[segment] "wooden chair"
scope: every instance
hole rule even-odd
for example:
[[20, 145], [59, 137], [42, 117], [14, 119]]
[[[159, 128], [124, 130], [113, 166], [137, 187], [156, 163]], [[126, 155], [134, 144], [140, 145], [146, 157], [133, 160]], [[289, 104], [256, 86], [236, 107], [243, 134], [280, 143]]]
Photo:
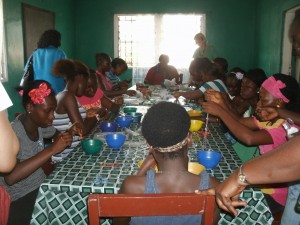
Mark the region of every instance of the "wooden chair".
[[185, 193], [181, 194], [90, 194], [88, 197], [88, 207], [89, 225], [100, 225], [100, 218], [107, 217], [121, 217], [144, 216], [158, 216], [187, 215], [202, 214], [202, 225], [212, 225], [213, 223], [215, 199], [215, 196], [199, 195], [192, 193], [188, 194]]

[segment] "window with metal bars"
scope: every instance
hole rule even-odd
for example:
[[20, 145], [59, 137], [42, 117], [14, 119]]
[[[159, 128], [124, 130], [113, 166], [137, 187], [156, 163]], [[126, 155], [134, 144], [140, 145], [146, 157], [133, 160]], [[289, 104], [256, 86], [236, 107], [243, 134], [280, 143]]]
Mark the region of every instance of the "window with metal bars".
[[115, 57], [123, 58], [127, 63], [129, 67], [147, 67], [155, 65], [158, 61], [159, 54], [167, 54], [170, 59], [170, 63], [176, 67], [188, 68], [190, 62], [194, 51], [197, 47], [194, 41], [195, 34], [199, 32], [205, 33], [205, 14], [135, 14], [123, 15], [115, 15]]

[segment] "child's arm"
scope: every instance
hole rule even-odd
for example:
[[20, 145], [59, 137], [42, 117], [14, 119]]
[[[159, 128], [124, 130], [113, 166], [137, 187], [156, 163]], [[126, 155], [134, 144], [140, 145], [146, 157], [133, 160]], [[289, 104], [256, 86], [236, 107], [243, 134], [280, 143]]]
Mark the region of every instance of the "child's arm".
[[[223, 108], [217, 104], [213, 102], [203, 102], [202, 107], [203, 111], [210, 114], [217, 116], [223, 121], [230, 131], [234, 134], [237, 139], [241, 141], [245, 144], [250, 146], [257, 145], [261, 145], [272, 144], [273, 140], [271, 136], [267, 131], [263, 130], [253, 130], [249, 128], [251, 125], [248, 118], [242, 120], [249, 123], [248, 124], [244, 124], [240, 122], [240, 121], [236, 119], [227, 111]], [[252, 122], [252, 126], [254, 126], [254, 122]]]
[[293, 121], [296, 125], [300, 125], [300, 114], [295, 112], [290, 111], [285, 109], [272, 107], [260, 107], [262, 108], [257, 108], [257, 112], [261, 118], [265, 120], [265, 121], [272, 120], [278, 118], [288, 119], [289, 118], [293, 120]]
[[74, 95], [67, 92], [66, 93], [63, 100], [63, 107], [68, 115], [68, 116], [70, 119], [71, 123], [78, 123], [78, 125], [82, 128], [82, 132], [84, 136], [85, 135], [92, 130], [97, 122], [97, 120], [95, 116], [91, 117], [87, 117], [84, 121], [78, 109], [78, 104], [76, 99]]
[[143, 162], [137, 174], [138, 175], [146, 175], [146, 173], [150, 168], [154, 168], [156, 164], [155, 160], [152, 154], [150, 153]]
[[174, 95], [175, 98], [180, 98], [178, 97], [182, 96], [187, 99], [198, 99], [203, 95], [198, 91], [200, 90], [194, 90], [196, 91], [184, 92], [175, 92]]
[[42, 151], [38, 153], [34, 156], [28, 159], [21, 162], [17, 162], [17, 164], [13, 170], [12, 171], [12, 172], [5, 176], [5, 180], [8, 185], [12, 185], [25, 178], [31, 174], [39, 168], [53, 155], [59, 153], [64, 150], [67, 146], [71, 145], [72, 141], [72, 136], [67, 132], [57, 135], [52, 145], [46, 148]]

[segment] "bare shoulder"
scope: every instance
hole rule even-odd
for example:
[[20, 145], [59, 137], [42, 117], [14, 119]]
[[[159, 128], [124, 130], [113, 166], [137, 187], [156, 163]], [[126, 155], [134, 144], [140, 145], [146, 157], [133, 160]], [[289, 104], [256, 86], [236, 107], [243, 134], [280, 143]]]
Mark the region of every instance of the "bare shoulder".
[[70, 107], [70, 105], [74, 105], [77, 109], [77, 101], [75, 96], [74, 93], [67, 91], [62, 91], [64, 92], [60, 92], [56, 97], [57, 101], [57, 110], [56, 108], [57, 113], [65, 113], [66, 109]]
[[75, 96], [73, 92], [67, 91], [63, 91], [59, 93], [58, 93], [56, 97], [56, 98], [58, 102], [62, 102], [72, 100], [76, 99], [75, 98]]
[[146, 180], [146, 176], [142, 175], [132, 175], [127, 177], [126, 177], [121, 186], [119, 193], [128, 194], [135, 194], [144, 193], [144, 191]]

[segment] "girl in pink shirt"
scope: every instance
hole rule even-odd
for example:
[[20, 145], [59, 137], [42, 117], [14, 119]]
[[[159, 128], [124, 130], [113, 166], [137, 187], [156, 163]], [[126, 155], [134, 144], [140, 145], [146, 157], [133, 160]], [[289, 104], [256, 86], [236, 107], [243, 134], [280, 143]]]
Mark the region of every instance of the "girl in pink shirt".
[[[267, 107], [284, 108], [293, 111], [297, 111], [296, 107], [299, 94], [299, 87], [297, 82], [292, 76], [281, 74], [275, 74], [264, 81], [260, 89], [259, 96], [259, 100], [257, 104], [256, 116], [247, 118], [237, 118], [237, 116], [225, 109], [220, 105], [214, 102], [204, 102], [202, 105], [204, 112], [217, 116], [223, 121], [234, 136], [239, 140], [247, 145], [252, 146], [259, 145], [260, 153], [263, 154], [272, 150], [287, 141], [286, 133], [283, 127], [284, 120], [280, 118], [276, 118], [271, 121], [262, 121], [262, 117], [260, 114], [260, 108]], [[263, 192], [267, 193], [266, 198], [272, 212], [275, 212], [283, 210], [286, 201], [287, 193], [287, 188], [283, 186], [274, 185], [274, 188], [263, 189]]]

